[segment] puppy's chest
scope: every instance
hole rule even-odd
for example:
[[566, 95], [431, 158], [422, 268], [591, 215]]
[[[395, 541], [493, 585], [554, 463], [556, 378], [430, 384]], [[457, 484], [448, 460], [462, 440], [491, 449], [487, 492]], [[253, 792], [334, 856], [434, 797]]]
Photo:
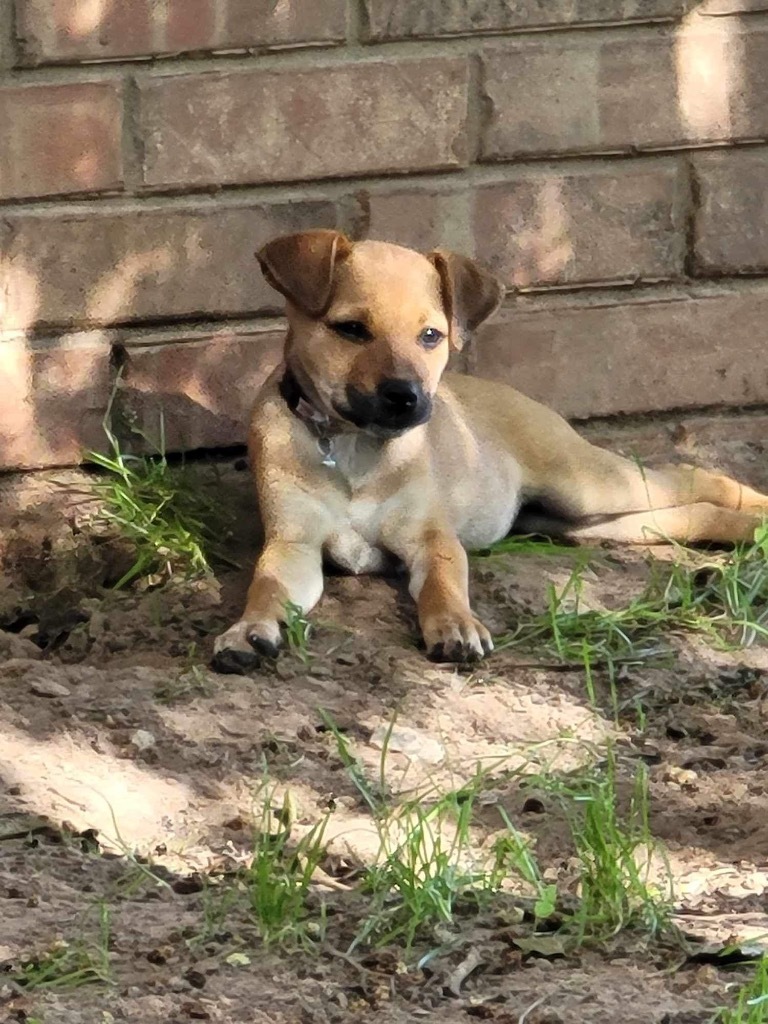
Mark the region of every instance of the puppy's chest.
[[351, 440], [348, 444], [336, 443], [334, 454], [336, 465], [332, 471], [340, 485], [337, 495], [337, 505], [334, 517], [335, 529], [326, 543], [326, 553], [338, 566], [352, 573], [377, 572], [384, 567], [386, 555], [379, 543], [383, 521], [403, 499], [397, 494], [386, 497], [386, 486], [377, 470], [375, 452], [368, 451], [367, 447]]
[[339, 567], [354, 574], [380, 571], [385, 566], [386, 556], [384, 550], [378, 544], [380, 534], [383, 512], [381, 503], [370, 497], [360, 495], [350, 500], [341, 514], [335, 521], [335, 529], [326, 542], [325, 549], [327, 556]]

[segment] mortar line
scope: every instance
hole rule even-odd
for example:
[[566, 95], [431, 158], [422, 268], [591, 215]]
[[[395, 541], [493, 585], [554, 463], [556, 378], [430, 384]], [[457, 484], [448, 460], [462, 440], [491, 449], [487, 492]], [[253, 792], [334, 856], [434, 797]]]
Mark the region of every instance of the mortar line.
[[185, 188], [140, 190], [134, 196], [121, 193], [21, 198], [0, 201], [0, 214], [7, 216], [15, 213], [75, 215], [85, 213], [133, 212], [181, 209], [234, 208], [249, 204], [278, 205], [285, 202], [304, 201], [337, 201], [355, 192], [367, 190], [380, 194], [437, 190], [447, 195], [474, 187], [535, 179], [539, 176], [596, 172], [596, 176], [615, 174], [616, 164], [632, 168], [648, 162], [671, 166], [693, 152], [745, 149], [767, 146], [768, 138], [744, 142], [708, 144], [681, 149], [614, 153], [591, 152], [587, 153], [533, 156], [505, 161], [490, 161], [457, 168], [385, 172], [356, 176], [228, 185], [191, 185]]
[[[465, 57], [477, 52], [498, 50], [530, 38], [570, 35], [577, 45], [588, 45], [589, 38], [601, 34], [607, 39], [638, 41], [641, 37], [653, 38], [672, 29], [679, 18], [584, 24], [569, 24], [427, 38], [411, 38], [366, 42], [360, 41], [359, 34], [364, 28], [364, 19], [359, 9], [348, 17], [346, 31], [351, 33], [349, 41], [331, 40], [284, 45], [258, 46], [206, 52], [198, 55], [176, 53], [147, 55], [111, 60], [84, 59], [20, 66], [13, 69], [13, 76], [20, 80], [45, 81], [70, 80], [74, 71], [85, 80], [98, 79], [118, 73], [129, 67], [142, 71], [149, 78], [180, 74], [246, 71], [286, 71], [391, 61], [398, 58], [423, 60], [428, 58]], [[768, 14], [762, 18], [768, 27]]]
[[5, 0], [6, 3], [0, 2], [0, 81], [11, 71], [19, 56], [19, 44], [16, 27], [15, 5], [9, 0]]
[[346, 41], [347, 47], [353, 47], [356, 49], [361, 46], [366, 24], [366, 16], [363, 7], [364, 0], [346, 0]]
[[122, 92], [123, 105], [122, 134], [123, 179], [126, 193], [139, 195], [143, 183], [144, 151], [145, 143], [140, 121], [140, 94], [134, 75], [125, 75]]
[[700, 182], [694, 160], [688, 154], [685, 159], [687, 188], [683, 237], [685, 246], [683, 267], [686, 274], [693, 276], [696, 270], [696, 255], [697, 216], [701, 203], [701, 197]]
[[[768, 294], [768, 277], [728, 277], [690, 280], [684, 283], [669, 281], [623, 285], [604, 281], [525, 292], [508, 292], [494, 322], [513, 324], [517, 317], [562, 313], [692, 301], [714, 301], [741, 296], [748, 292]], [[107, 322], [72, 320], [37, 324], [33, 327], [0, 333], [0, 345], [21, 339], [43, 341], [65, 337], [71, 340], [91, 334], [146, 336], [148, 332], [173, 336], [183, 332], [192, 336], [224, 329], [250, 331], [260, 334], [284, 329], [282, 312], [277, 303], [274, 307], [221, 313], [194, 311], [171, 316], [138, 318], [130, 321]]]

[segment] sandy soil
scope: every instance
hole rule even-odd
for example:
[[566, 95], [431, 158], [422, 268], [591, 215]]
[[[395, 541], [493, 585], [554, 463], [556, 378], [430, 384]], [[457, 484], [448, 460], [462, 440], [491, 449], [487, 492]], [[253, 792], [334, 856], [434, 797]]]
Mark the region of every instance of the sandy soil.
[[[686, 956], [678, 947], [629, 936], [554, 958], [531, 955], [519, 946], [519, 916], [511, 895], [479, 910], [464, 908], [452, 929], [425, 937], [408, 957], [396, 948], [344, 954], [366, 907], [353, 868], [374, 858], [379, 842], [371, 817], [345, 769], [320, 711], [332, 716], [373, 781], [379, 778], [383, 734], [397, 715], [383, 775], [393, 795], [457, 789], [482, 766], [490, 773], [473, 832], [481, 850], [501, 827], [499, 808], [531, 839], [546, 877], [567, 879], [573, 856], [560, 813], [545, 793], [532, 800], [521, 773], [567, 771], [593, 758], [610, 735], [618, 740], [620, 771], [629, 779], [640, 759], [650, 766], [652, 832], [664, 845], [673, 871], [677, 921], [693, 937], [715, 945], [768, 933], [768, 741], [768, 648], [721, 654], [691, 640], [676, 641], [673, 663], [622, 672], [617, 723], [599, 672], [597, 709], [588, 700], [583, 671], [554, 671], [519, 653], [501, 652], [473, 671], [430, 665], [416, 648], [414, 614], [399, 580], [332, 578], [317, 613], [307, 661], [290, 654], [246, 677], [218, 675], [207, 668], [213, 636], [236, 616], [247, 581], [247, 568], [199, 582], [117, 593], [108, 588], [125, 568], [125, 552], [83, 525], [90, 507], [89, 479], [79, 472], [0, 477], [0, 1020], [72, 1024], [209, 1020], [239, 1022], [456, 1021], [704, 1024], [747, 975]], [[264, 951], [244, 904], [220, 912], [207, 878], [247, 860], [252, 820], [267, 764], [277, 806], [289, 790], [299, 835], [331, 809], [328, 854], [311, 899], [327, 904], [328, 934], [316, 953]], [[589, 426], [593, 439], [650, 460], [677, 456], [727, 471], [768, 491], [768, 415], [751, 415]], [[493, 629], [503, 632], [524, 610], [543, 608], [545, 581], [564, 583], [578, 554], [501, 556], [473, 561], [472, 586], [476, 610]], [[103, 913], [109, 913], [108, 982], [75, 988], [27, 991], [10, 980], [22, 963], [48, 952], [56, 941], [95, 943]], [[586, 575], [590, 600], [610, 604], [638, 594], [648, 576], [647, 551], [598, 551]], [[246, 567], [256, 550], [248, 478], [235, 459], [220, 464], [222, 503], [236, 512], [239, 528], [231, 548]], [[471, 956], [477, 967], [459, 985], [455, 970]], [[642, 729], [633, 709], [640, 701], [646, 714]], [[436, 948], [436, 955], [420, 968], [421, 955]]]

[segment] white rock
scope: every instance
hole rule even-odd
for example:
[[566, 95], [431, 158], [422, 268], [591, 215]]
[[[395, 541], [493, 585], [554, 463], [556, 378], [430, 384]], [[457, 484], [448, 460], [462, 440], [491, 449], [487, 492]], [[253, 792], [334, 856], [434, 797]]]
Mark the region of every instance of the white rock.
[[156, 741], [155, 737], [151, 732], [141, 729], [137, 729], [132, 735], [130, 739], [130, 743], [137, 751], [142, 752], [150, 749], [155, 746]]

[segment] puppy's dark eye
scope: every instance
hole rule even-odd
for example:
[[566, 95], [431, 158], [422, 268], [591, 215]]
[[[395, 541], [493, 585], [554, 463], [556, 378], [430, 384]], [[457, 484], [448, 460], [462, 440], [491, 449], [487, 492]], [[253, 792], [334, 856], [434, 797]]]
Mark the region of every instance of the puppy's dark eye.
[[422, 331], [419, 337], [419, 341], [422, 346], [429, 349], [434, 348], [444, 339], [445, 335], [437, 329], [429, 327]]
[[344, 337], [357, 341], [370, 341], [373, 335], [366, 325], [358, 321], [343, 321], [328, 324], [332, 330]]

